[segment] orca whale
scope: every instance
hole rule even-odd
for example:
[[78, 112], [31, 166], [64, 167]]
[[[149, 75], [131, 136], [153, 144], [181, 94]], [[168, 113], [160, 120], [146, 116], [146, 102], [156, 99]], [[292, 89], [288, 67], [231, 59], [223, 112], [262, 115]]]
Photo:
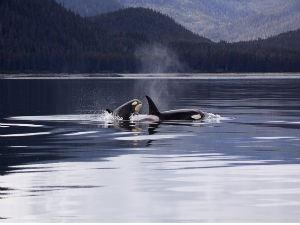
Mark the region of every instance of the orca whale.
[[114, 110], [108, 109], [106, 109], [107, 112], [112, 113], [113, 116], [122, 118], [124, 120], [130, 120], [130, 116], [134, 114], [137, 114], [141, 108], [142, 107], [142, 103], [138, 99], [134, 99], [132, 100], [127, 102], [120, 106]]
[[204, 119], [205, 115], [203, 112], [197, 109], [180, 109], [161, 112], [160, 112], [154, 103], [152, 99], [148, 96], [146, 96], [148, 102], [149, 108], [149, 115], [145, 118], [146, 122], [148, 120], [156, 121], [173, 120], [200, 120]]

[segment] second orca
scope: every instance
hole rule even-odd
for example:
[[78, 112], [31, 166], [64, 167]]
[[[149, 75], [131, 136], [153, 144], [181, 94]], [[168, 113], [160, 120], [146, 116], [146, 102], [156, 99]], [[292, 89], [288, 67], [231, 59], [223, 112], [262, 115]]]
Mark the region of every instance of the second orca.
[[114, 110], [108, 109], [106, 109], [107, 112], [112, 114], [114, 116], [119, 117], [123, 120], [130, 120], [130, 117], [133, 115], [138, 113], [142, 106], [142, 104], [138, 99], [134, 99], [132, 100], [127, 102], [120, 106]]

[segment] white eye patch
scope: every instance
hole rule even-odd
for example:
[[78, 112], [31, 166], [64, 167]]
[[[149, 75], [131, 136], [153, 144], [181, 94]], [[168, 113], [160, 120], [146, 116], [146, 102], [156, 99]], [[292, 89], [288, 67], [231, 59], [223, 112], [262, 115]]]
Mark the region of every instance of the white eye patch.
[[197, 120], [201, 119], [201, 115], [199, 114], [194, 114], [196, 115], [192, 115], [191, 118]]
[[139, 105], [135, 106], [135, 111], [138, 112], [139, 112], [140, 108], [141, 110], [142, 104], [137, 104]]
[[134, 106], [138, 104], [137, 101], [135, 101], [130, 105]]

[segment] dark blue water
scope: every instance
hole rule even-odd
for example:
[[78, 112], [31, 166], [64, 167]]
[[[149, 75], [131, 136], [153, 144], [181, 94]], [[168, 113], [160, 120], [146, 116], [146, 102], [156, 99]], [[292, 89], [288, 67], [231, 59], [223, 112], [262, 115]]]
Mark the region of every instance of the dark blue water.
[[[2, 222], [299, 222], [300, 198], [299, 182], [300, 168], [299, 163], [300, 91], [300, 79], [121, 79], [0, 79], [0, 217]], [[114, 108], [133, 98], [138, 98], [144, 103], [141, 114], [147, 114], [146, 94], [151, 96], [161, 110], [184, 108], [199, 108], [206, 112], [207, 118], [200, 122], [177, 121], [157, 124], [149, 124], [139, 121], [143, 115], [135, 117], [128, 123], [117, 122], [102, 111], [107, 108]]]

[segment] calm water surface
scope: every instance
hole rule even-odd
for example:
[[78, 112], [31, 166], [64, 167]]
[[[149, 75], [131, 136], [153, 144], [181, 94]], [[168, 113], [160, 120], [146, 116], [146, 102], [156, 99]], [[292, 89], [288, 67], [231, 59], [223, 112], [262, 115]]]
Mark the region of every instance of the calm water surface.
[[[23, 79], [9, 80], [1, 79], [0, 85], [0, 222], [300, 222], [299, 156], [300, 98], [300, 79], [34, 79]], [[136, 117], [129, 123], [116, 122], [102, 111], [107, 108], [114, 108], [131, 99], [138, 98], [144, 103], [141, 114], [146, 114], [148, 108], [145, 95], [151, 96], [161, 110], [181, 108], [199, 108], [206, 112], [207, 118], [201, 122], [174, 122], [158, 124], [148, 124], [138, 121], [143, 116]]]

